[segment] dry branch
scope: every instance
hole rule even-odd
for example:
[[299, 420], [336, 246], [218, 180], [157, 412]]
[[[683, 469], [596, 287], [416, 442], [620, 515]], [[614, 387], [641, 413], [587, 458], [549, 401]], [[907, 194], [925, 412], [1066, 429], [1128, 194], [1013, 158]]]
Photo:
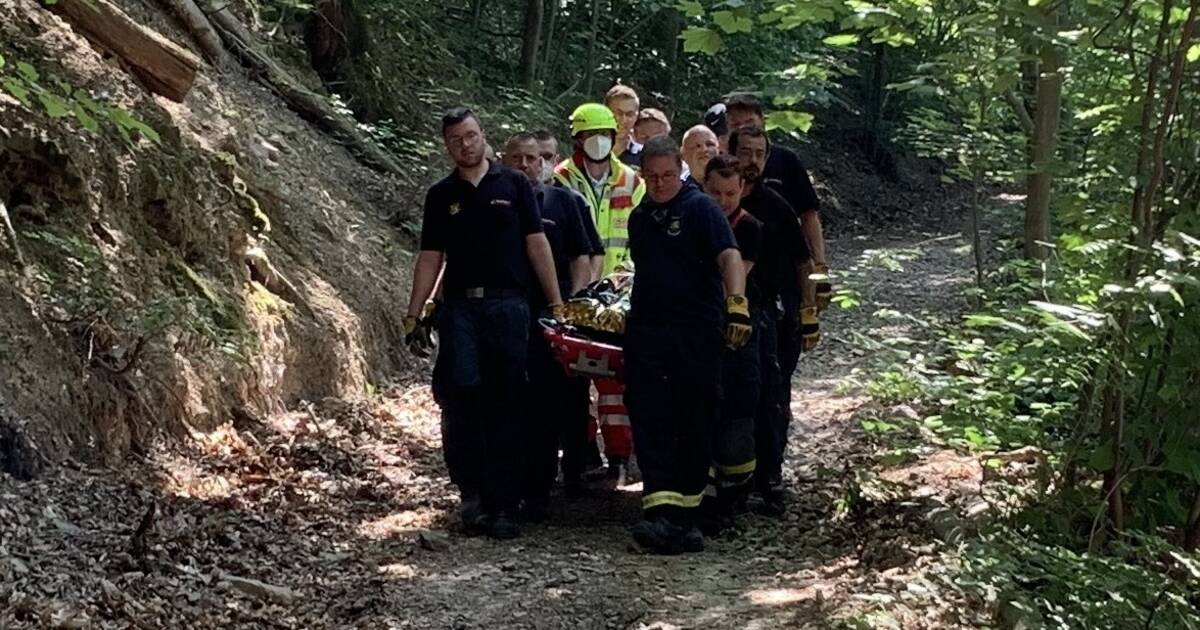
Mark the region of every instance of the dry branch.
[[227, 46], [243, 63], [257, 72], [257, 78], [280, 95], [300, 115], [323, 128], [349, 147], [365, 164], [382, 171], [397, 174], [401, 172], [399, 164], [389, 155], [361, 132], [352, 118], [334, 110], [325, 98], [309, 90], [297, 81], [259, 49], [253, 36], [226, 7], [209, 9], [208, 15]]
[[11, 222], [10, 216], [4, 203], [0, 201], [0, 221], [2, 221], [5, 232], [12, 245], [15, 255], [19, 267], [24, 268], [25, 264], [19, 245], [16, 232]]
[[230, 58], [222, 43], [221, 39], [205, 14], [200, 9], [193, 0], [161, 0], [163, 4], [169, 8], [185, 26], [200, 48], [204, 56], [218, 69], [224, 69], [230, 66]]
[[178, 102], [182, 101], [193, 85], [196, 73], [203, 62], [191, 53], [154, 31], [137, 23], [118, 8], [106, 0], [61, 0], [50, 7], [94, 42], [118, 55], [150, 90]]

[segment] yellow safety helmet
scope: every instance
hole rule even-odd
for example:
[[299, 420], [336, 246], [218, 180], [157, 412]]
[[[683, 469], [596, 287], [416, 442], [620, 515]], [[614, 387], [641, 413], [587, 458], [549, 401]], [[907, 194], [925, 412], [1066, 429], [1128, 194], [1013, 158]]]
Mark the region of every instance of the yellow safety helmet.
[[604, 104], [594, 103], [585, 103], [576, 108], [571, 115], [571, 135], [575, 136], [583, 132], [597, 130], [608, 130], [617, 131], [618, 127], [615, 117], [610, 109]]

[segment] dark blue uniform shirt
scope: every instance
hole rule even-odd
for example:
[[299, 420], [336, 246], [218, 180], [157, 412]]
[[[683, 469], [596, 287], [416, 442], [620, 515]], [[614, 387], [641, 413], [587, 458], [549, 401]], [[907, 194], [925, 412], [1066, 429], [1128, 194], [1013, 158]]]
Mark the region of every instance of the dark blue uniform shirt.
[[446, 266], [443, 282], [446, 297], [453, 297], [473, 288], [502, 289], [525, 292], [535, 285], [524, 237], [544, 231], [537, 201], [527, 176], [491, 161], [488, 171], [477, 186], [461, 178], [456, 170], [430, 188], [425, 199], [420, 248], [424, 250], [445, 252]]
[[809, 249], [798, 218], [792, 208], [779, 193], [769, 187], [759, 184], [742, 200], [742, 208], [764, 224], [762, 252], [751, 273], [756, 287], [764, 303], [773, 302], [781, 290], [795, 290], [796, 286], [796, 265], [809, 259]]
[[695, 187], [685, 186], [672, 200], [665, 204], [657, 204], [648, 195], [631, 215], [628, 227], [630, 253], [635, 265], [634, 285], [631, 299], [630, 324], [720, 326], [724, 318], [724, 293], [717, 258], [722, 251], [736, 247], [730, 226], [719, 207], [711, 198]]
[[[561, 295], [565, 299], [569, 298], [571, 285], [570, 262], [577, 257], [590, 255], [593, 247], [584, 226], [583, 217], [587, 216], [590, 222], [590, 213], [581, 214], [577, 200], [583, 204], [586, 212], [586, 204], [580, 195], [566, 189], [550, 186], [541, 186], [536, 189], [535, 195], [538, 200], [543, 228], [550, 245]], [[546, 303], [541, 291], [535, 290], [531, 302], [540, 306]]]
[[785, 147], [772, 144], [762, 175], [762, 182], [776, 190], [791, 207], [797, 216], [807, 212], [819, 210], [819, 201], [809, 175], [796, 153]]

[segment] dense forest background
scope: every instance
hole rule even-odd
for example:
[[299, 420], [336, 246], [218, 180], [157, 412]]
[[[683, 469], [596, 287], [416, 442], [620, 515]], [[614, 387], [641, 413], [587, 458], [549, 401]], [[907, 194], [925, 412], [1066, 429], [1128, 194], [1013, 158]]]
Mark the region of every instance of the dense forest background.
[[[15, 478], [33, 478], [69, 457], [115, 464], [148, 453], [157, 438], [294, 409], [304, 400], [375, 397], [375, 384], [424, 369], [401, 355], [391, 304], [403, 291], [422, 190], [447, 170], [435, 124], [442, 109], [464, 103], [478, 110], [494, 144], [510, 132], [547, 126], [565, 140], [567, 112], [621, 81], [671, 117], [676, 137], [710, 105], [735, 90], [761, 94], [775, 139], [795, 145], [815, 175], [833, 237], [889, 237], [925, 230], [959, 233], [972, 270], [958, 311], [922, 312], [872, 302], [863, 281], [873, 273], [907, 274], [919, 250], [865, 250], [859, 258], [831, 259], [839, 309], [917, 328], [920, 336], [840, 330], [825, 344], [864, 361], [841, 385], [874, 401], [855, 426], [876, 451], [860, 470], [842, 470], [828, 520], [853, 524], [895, 488], [871, 471], [919, 462], [934, 448], [980, 461], [986, 497], [982, 523], [937, 525], [954, 556], [941, 587], [1006, 627], [1200, 628], [1200, 309], [1200, 0], [477, 0], [461, 3], [383, 0], [120, 1], [112, 4], [206, 60], [190, 97], [175, 99], [110, 53], [99, 54], [66, 26], [88, 21], [73, 1], [0, 0], [0, 198], [3, 266], [0, 309], [15, 334], [0, 338], [0, 467]], [[928, 294], [951, 286], [932, 276], [909, 279]]]

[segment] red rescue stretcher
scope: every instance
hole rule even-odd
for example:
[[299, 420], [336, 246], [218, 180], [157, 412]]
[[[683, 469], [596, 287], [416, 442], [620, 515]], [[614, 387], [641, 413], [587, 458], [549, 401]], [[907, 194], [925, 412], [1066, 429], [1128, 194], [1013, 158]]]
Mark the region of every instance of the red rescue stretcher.
[[543, 322], [543, 333], [557, 360], [571, 374], [582, 376], [595, 380], [613, 380], [623, 384], [624, 380], [623, 350], [620, 346], [595, 340], [589, 337], [586, 332], [573, 327], [551, 322]]

